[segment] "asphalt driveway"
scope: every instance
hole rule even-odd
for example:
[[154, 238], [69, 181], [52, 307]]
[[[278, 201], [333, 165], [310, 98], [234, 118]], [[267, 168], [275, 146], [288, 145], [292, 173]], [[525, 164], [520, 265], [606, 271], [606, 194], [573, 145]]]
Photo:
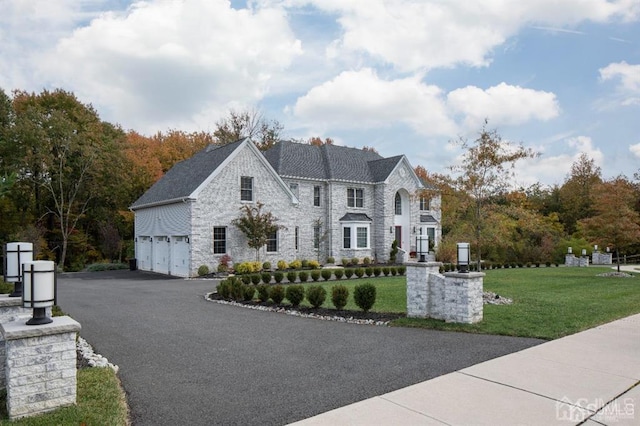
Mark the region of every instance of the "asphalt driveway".
[[127, 393], [134, 425], [285, 424], [367, 398], [385, 393], [538, 344], [540, 340], [402, 328], [376, 327], [307, 319], [222, 305], [204, 300], [203, 295], [215, 287], [214, 281], [172, 279], [144, 272], [116, 271], [112, 272], [68, 274], [59, 278], [58, 305], [82, 324], [81, 334], [100, 353], [119, 366], [122, 383]]

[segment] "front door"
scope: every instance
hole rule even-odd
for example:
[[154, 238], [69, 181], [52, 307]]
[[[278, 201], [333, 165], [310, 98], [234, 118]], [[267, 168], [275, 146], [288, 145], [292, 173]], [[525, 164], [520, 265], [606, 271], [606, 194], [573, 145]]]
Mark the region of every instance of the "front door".
[[395, 226], [395, 239], [398, 243], [398, 248], [402, 248], [402, 227], [400, 226]]

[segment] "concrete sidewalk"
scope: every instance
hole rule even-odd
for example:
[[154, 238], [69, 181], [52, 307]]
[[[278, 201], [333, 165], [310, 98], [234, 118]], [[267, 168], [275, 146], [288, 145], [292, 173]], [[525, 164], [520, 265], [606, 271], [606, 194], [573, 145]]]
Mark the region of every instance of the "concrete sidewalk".
[[493, 425], [613, 425], [617, 426], [640, 425], [640, 313], [585, 331], [485, 362], [405, 388], [330, 411], [293, 424], [298, 425]]

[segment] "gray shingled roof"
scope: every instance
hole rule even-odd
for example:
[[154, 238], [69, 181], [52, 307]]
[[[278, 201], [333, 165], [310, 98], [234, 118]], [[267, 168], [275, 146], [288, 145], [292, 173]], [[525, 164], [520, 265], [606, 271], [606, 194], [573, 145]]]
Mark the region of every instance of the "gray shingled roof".
[[437, 223], [437, 221], [434, 217], [434, 216], [427, 214], [422, 214], [424, 215], [420, 215], [420, 222], [423, 223]]
[[129, 208], [134, 209], [148, 205], [176, 199], [185, 198], [191, 195], [226, 158], [245, 140], [243, 139], [236, 142], [221, 146], [211, 145], [197, 153], [192, 157], [176, 164], [159, 180], [137, 200]]
[[341, 221], [360, 221], [358, 222], [367, 221], [372, 222], [372, 219], [367, 215], [363, 213], [346, 213], [343, 217], [338, 220]]
[[327, 145], [317, 146], [287, 141], [281, 141], [264, 153], [265, 157], [280, 176], [294, 177], [325, 180], [339, 180], [371, 183], [384, 181], [403, 156], [384, 158], [374, 152], [334, 145]]

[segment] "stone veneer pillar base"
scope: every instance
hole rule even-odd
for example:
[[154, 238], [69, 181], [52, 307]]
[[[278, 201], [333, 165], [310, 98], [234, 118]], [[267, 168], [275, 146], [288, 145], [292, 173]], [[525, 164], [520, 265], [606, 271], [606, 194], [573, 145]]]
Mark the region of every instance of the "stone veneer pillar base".
[[440, 262], [411, 262], [405, 264], [406, 268], [407, 296], [407, 316], [415, 318], [426, 318], [432, 316], [432, 293], [430, 290], [429, 279], [430, 275], [439, 273]]
[[466, 273], [452, 272], [444, 273], [445, 279], [445, 310], [443, 319], [447, 322], [467, 323], [470, 324], [478, 322], [483, 319], [483, 281], [484, 273], [472, 272]]
[[7, 392], [7, 409], [10, 420], [38, 414], [76, 403], [77, 386], [76, 365], [76, 337], [81, 327], [79, 323], [67, 316], [53, 318], [53, 322], [49, 324], [29, 326], [23, 320], [0, 323], [0, 330], [4, 339], [6, 388]]

